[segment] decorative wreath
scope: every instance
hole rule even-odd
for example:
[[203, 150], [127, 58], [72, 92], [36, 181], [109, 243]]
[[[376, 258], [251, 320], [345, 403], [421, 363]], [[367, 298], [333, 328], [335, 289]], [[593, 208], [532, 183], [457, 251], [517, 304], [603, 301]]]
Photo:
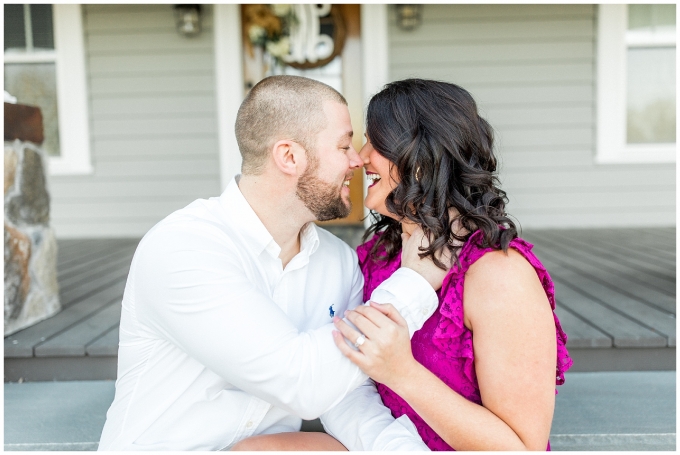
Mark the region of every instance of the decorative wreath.
[[250, 56], [254, 57], [253, 50], [254, 46], [260, 47], [274, 58], [279, 65], [287, 65], [299, 69], [309, 69], [323, 66], [329, 63], [342, 52], [346, 34], [345, 24], [337, 7], [333, 5], [328, 15], [319, 19], [321, 27], [331, 26], [334, 45], [333, 51], [328, 57], [312, 62], [306, 61], [302, 63], [284, 61], [283, 57], [290, 53], [290, 37], [291, 28], [298, 23], [294, 8], [288, 4], [274, 4], [270, 5], [256, 4], [248, 4], [243, 6], [244, 39]]

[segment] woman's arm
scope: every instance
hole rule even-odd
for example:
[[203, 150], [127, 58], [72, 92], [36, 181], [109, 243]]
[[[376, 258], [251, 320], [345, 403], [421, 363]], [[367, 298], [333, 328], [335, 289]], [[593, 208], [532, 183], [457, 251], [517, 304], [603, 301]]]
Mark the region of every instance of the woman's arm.
[[[483, 406], [471, 402], [455, 392], [413, 358], [404, 324], [396, 311], [389, 305], [371, 305], [349, 313], [348, 317], [366, 336], [367, 340], [358, 351], [352, 350], [338, 333], [335, 337], [336, 344], [345, 355], [378, 382], [385, 384], [398, 394], [450, 445], [458, 450], [546, 450], [554, 406], [556, 347], [554, 323], [549, 302], [533, 268], [517, 251], [509, 250], [508, 254], [499, 251], [486, 254], [470, 268], [466, 276], [464, 297], [466, 326], [473, 331], [475, 365]], [[336, 326], [351, 342], [355, 341], [359, 334], [341, 321], [336, 321]]]

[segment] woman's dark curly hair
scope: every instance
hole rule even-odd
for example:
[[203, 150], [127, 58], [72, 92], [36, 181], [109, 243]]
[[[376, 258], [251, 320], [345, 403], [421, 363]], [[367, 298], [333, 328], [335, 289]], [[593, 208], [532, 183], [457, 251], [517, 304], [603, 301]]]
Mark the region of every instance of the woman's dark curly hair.
[[[366, 118], [366, 133], [376, 151], [395, 165], [400, 180], [385, 200], [386, 208], [398, 218], [411, 220], [421, 226], [425, 233], [435, 240], [426, 248], [421, 248], [421, 257], [430, 256], [438, 267], [447, 268], [434, 254], [446, 246], [456, 260], [461, 246], [450, 243], [464, 242], [477, 230], [483, 231], [483, 246], [507, 251], [508, 245], [518, 235], [515, 225], [504, 210], [508, 200], [505, 192], [500, 189], [496, 171], [497, 162], [493, 152], [493, 130], [486, 120], [479, 116], [475, 101], [465, 89], [450, 83], [419, 79], [408, 79], [390, 83], [370, 100]], [[364, 241], [376, 232], [383, 232], [370, 251], [374, 259], [392, 260], [401, 250], [401, 225], [398, 220], [372, 212], [373, 223], [364, 235]], [[449, 208], [455, 208], [464, 234], [456, 235], [452, 230], [453, 219], [449, 216]]]

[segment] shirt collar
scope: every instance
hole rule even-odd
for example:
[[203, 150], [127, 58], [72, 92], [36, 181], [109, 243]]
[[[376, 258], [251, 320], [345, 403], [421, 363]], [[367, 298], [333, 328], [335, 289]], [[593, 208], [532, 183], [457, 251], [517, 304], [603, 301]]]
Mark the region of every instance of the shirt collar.
[[319, 243], [319, 238], [316, 224], [313, 222], [309, 222], [303, 226], [300, 233], [301, 242], [300, 248], [301, 252], [308, 250], [307, 255], [311, 255], [318, 249]]
[[237, 183], [241, 175], [236, 175], [229, 183], [220, 197], [220, 203], [223, 208], [229, 217], [231, 222], [246, 241], [247, 246], [257, 255], [269, 247], [271, 249], [270, 243], [277, 247], [280, 254], [280, 249], [269, 232], [247, 201], [241, 192]]
[[[241, 175], [236, 175], [229, 183], [220, 197], [220, 204], [232, 220], [239, 220], [235, 223], [232, 223], [246, 240], [250, 249], [257, 255], [265, 251], [274, 258], [278, 258], [281, 251], [280, 246], [276, 243], [271, 235], [245, 198], [238, 187], [238, 180]], [[315, 222], [309, 222], [303, 226], [300, 232], [300, 253], [308, 257], [318, 249], [319, 243], [319, 238]]]

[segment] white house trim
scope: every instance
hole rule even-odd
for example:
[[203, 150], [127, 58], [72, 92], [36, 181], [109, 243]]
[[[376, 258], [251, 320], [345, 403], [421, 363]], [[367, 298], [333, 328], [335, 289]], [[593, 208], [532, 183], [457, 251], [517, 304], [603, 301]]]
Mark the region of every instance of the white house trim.
[[676, 162], [676, 144], [640, 144], [630, 145], [626, 144], [626, 109], [627, 75], [626, 60], [627, 51], [626, 34], [628, 18], [628, 6], [617, 4], [599, 4], [598, 16], [597, 67], [597, 120], [596, 163], [604, 164], [617, 163], [647, 163]]
[[214, 9], [215, 61], [218, 137], [220, 165], [220, 174], [221, 190], [225, 189], [232, 177], [240, 172], [241, 166], [241, 159], [234, 131], [237, 113], [244, 96], [244, 85], [240, 9], [239, 4], [215, 4]]
[[[388, 4], [361, 4], [361, 31], [362, 53], [362, 69], [363, 103], [364, 109], [368, 106], [368, 102], [373, 95], [381, 90], [383, 86], [389, 82], [389, 68], [388, 13]], [[368, 184], [364, 174], [364, 199], [366, 196]], [[370, 220], [367, 216], [364, 222], [366, 227], [370, 226]], [[368, 209], [364, 206], [364, 215], [368, 216]]]
[[362, 51], [363, 101], [365, 107], [373, 95], [382, 89], [385, 84], [389, 82], [389, 64], [388, 55], [389, 51], [388, 34], [388, 4], [361, 4], [361, 29]]
[[53, 50], [40, 50], [29, 52], [23, 50], [9, 49], [5, 51], [4, 58], [4, 63], [36, 63], [55, 62], [57, 59], [57, 53]]
[[91, 163], [88, 95], [86, 73], [85, 54], [81, 6], [77, 4], [54, 4], [53, 9], [54, 35], [56, 58], [56, 75], [59, 133], [60, 139], [60, 157], [49, 157], [49, 173], [53, 175], [89, 174], [93, 171]]

